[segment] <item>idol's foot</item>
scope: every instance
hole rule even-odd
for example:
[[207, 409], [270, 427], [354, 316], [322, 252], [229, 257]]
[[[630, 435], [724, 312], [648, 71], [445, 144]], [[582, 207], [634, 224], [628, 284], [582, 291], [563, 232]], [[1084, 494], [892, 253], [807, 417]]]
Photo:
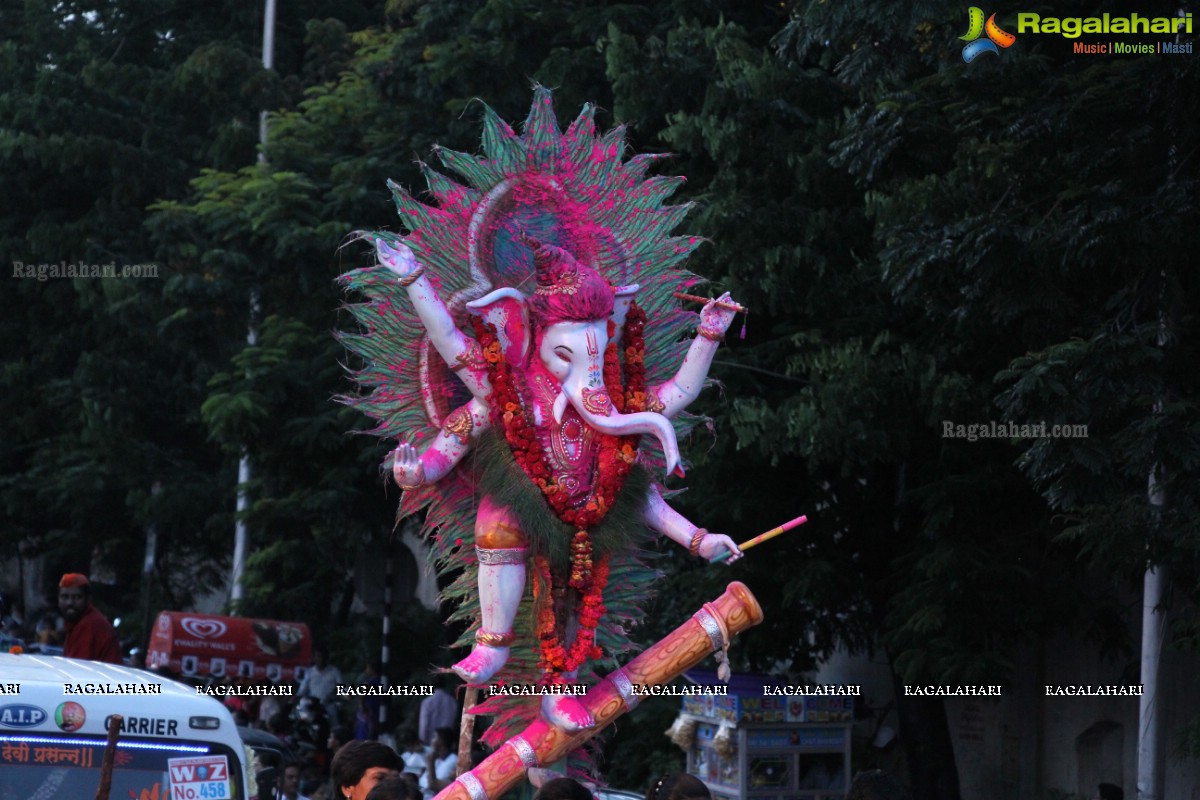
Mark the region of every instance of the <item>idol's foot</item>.
[[510, 652], [509, 647], [496, 647], [480, 644], [476, 644], [468, 656], [453, 666], [452, 670], [468, 684], [480, 684], [485, 683], [489, 680], [503, 667], [507, 660]]
[[595, 725], [595, 720], [579, 700], [573, 697], [565, 695], [544, 695], [541, 704], [541, 713], [544, 719], [551, 724], [562, 729], [568, 733], [573, 733], [591, 728]]

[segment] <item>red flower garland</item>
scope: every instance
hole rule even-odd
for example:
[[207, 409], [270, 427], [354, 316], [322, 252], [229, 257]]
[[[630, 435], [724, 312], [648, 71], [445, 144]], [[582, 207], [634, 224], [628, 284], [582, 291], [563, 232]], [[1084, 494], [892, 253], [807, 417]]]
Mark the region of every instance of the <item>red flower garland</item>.
[[[600, 559], [595, 567], [590, 585], [584, 593], [577, 611], [580, 626], [569, 650], [562, 645], [558, 622], [555, 617], [552, 598], [547, 598], [539, 607], [537, 634], [540, 642], [541, 655], [539, 663], [548, 684], [564, 683], [563, 674], [574, 672], [585, 660], [601, 658], [603, 652], [595, 643], [595, 634], [598, 624], [606, 609], [602, 602], [602, 594], [607, 583], [609, 571], [608, 557]], [[540, 582], [548, 593], [552, 592], [552, 578], [548, 559], [543, 554], [534, 558]]]
[[[545, 555], [534, 558], [539, 578], [548, 596], [539, 606], [538, 634], [541, 645], [541, 665], [547, 682], [561, 683], [563, 673], [574, 672], [587, 658], [599, 658], [603, 653], [595, 644], [595, 630], [605, 610], [601, 599], [609, 574], [607, 557], [594, 564], [589, 529], [597, 525], [612, 507], [637, 456], [638, 436], [614, 436], [600, 433], [596, 481], [585, 501], [572, 503], [567, 490], [554, 478], [523, 406], [512, 370], [505, 359], [494, 329], [474, 317], [476, 335], [484, 354], [493, 391], [488, 400], [493, 421], [500, 426], [519, 466], [542, 492], [553, 511], [563, 522], [578, 527], [571, 544], [571, 573], [567, 584], [583, 594], [578, 609], [579, 629], [570, 650], [563, 646], [561, 628], [554, 612], [552, 596], [553, 577]], [[634, 302], [629, 309], [624, 329], [625, 349], [625, 389], [621, 387], [621, 367], [613, 338], [614, 324], [609, 323], [610, 342], [605, 352], [603, 379], [615, 406], [620, 413], [642, 411], [645, 407], [644, 336], [645, 314]], [[535, 599], [539, 592], [535, 581]]]

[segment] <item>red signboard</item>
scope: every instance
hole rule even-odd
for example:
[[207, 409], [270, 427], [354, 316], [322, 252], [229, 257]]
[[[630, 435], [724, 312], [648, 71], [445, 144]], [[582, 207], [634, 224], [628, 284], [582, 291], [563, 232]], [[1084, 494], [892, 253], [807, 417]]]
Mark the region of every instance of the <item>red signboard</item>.
[[185, 676], [203, 676], [262, 679], [278, 682], [299, 681], [311, 660], [311, 637], [307, 626], [303, 623], [220, 616], [194, 613], [162, 611], [154, 624], [147, 655], [147, 667], [165, 666]]

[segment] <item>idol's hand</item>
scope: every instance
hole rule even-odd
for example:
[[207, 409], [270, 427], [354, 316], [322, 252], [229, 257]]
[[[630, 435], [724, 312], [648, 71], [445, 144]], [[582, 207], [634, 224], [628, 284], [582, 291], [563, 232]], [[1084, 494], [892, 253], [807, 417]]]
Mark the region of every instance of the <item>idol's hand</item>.
[[401, 279], [406, 279], [417, 274], [421, 267], [410, 249], [402, 243], [394, 247], [382, 239], [376, 239], [375, 245], [379, 263]]
[[706, 533], [702, 538], [698, 548], [699, 556], [709, 561], [725, 552], [730, 553], [725, 562], [732, 562], [741, 558], [743, 554], [734, 541], [728, 536], [721, 534]]
[[737, 304], [732, 301], [730, 293], [726, 292], [716, 299], [708, 302], [700, 312], [701, 321], [699, 328], [708, 338], [718, 339], [724, 335], [734, 318]]
[[426, 479], [424, 467], [417, 449], [408, 443], [401, 443], [393, 452], [393, 476], [396, 482], [401, 488], [408, 489], [415, 488], [423, 484]]

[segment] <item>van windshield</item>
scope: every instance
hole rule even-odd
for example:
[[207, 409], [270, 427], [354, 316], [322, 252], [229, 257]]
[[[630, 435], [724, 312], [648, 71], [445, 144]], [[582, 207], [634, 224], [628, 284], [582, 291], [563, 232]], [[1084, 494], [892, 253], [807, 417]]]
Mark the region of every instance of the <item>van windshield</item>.
[[[110, 800], [245, 800], [245, 794], [239, 785], [240, 759], [228, 747], [208, 742], [185, 740], [167, 742], [130, 737], [119, 740], [114, 760]], [[102, 737], [73, 735], [0, 733], [0, 800], [77, 800], [94, 797], [99, 784], [106, 743]]]

